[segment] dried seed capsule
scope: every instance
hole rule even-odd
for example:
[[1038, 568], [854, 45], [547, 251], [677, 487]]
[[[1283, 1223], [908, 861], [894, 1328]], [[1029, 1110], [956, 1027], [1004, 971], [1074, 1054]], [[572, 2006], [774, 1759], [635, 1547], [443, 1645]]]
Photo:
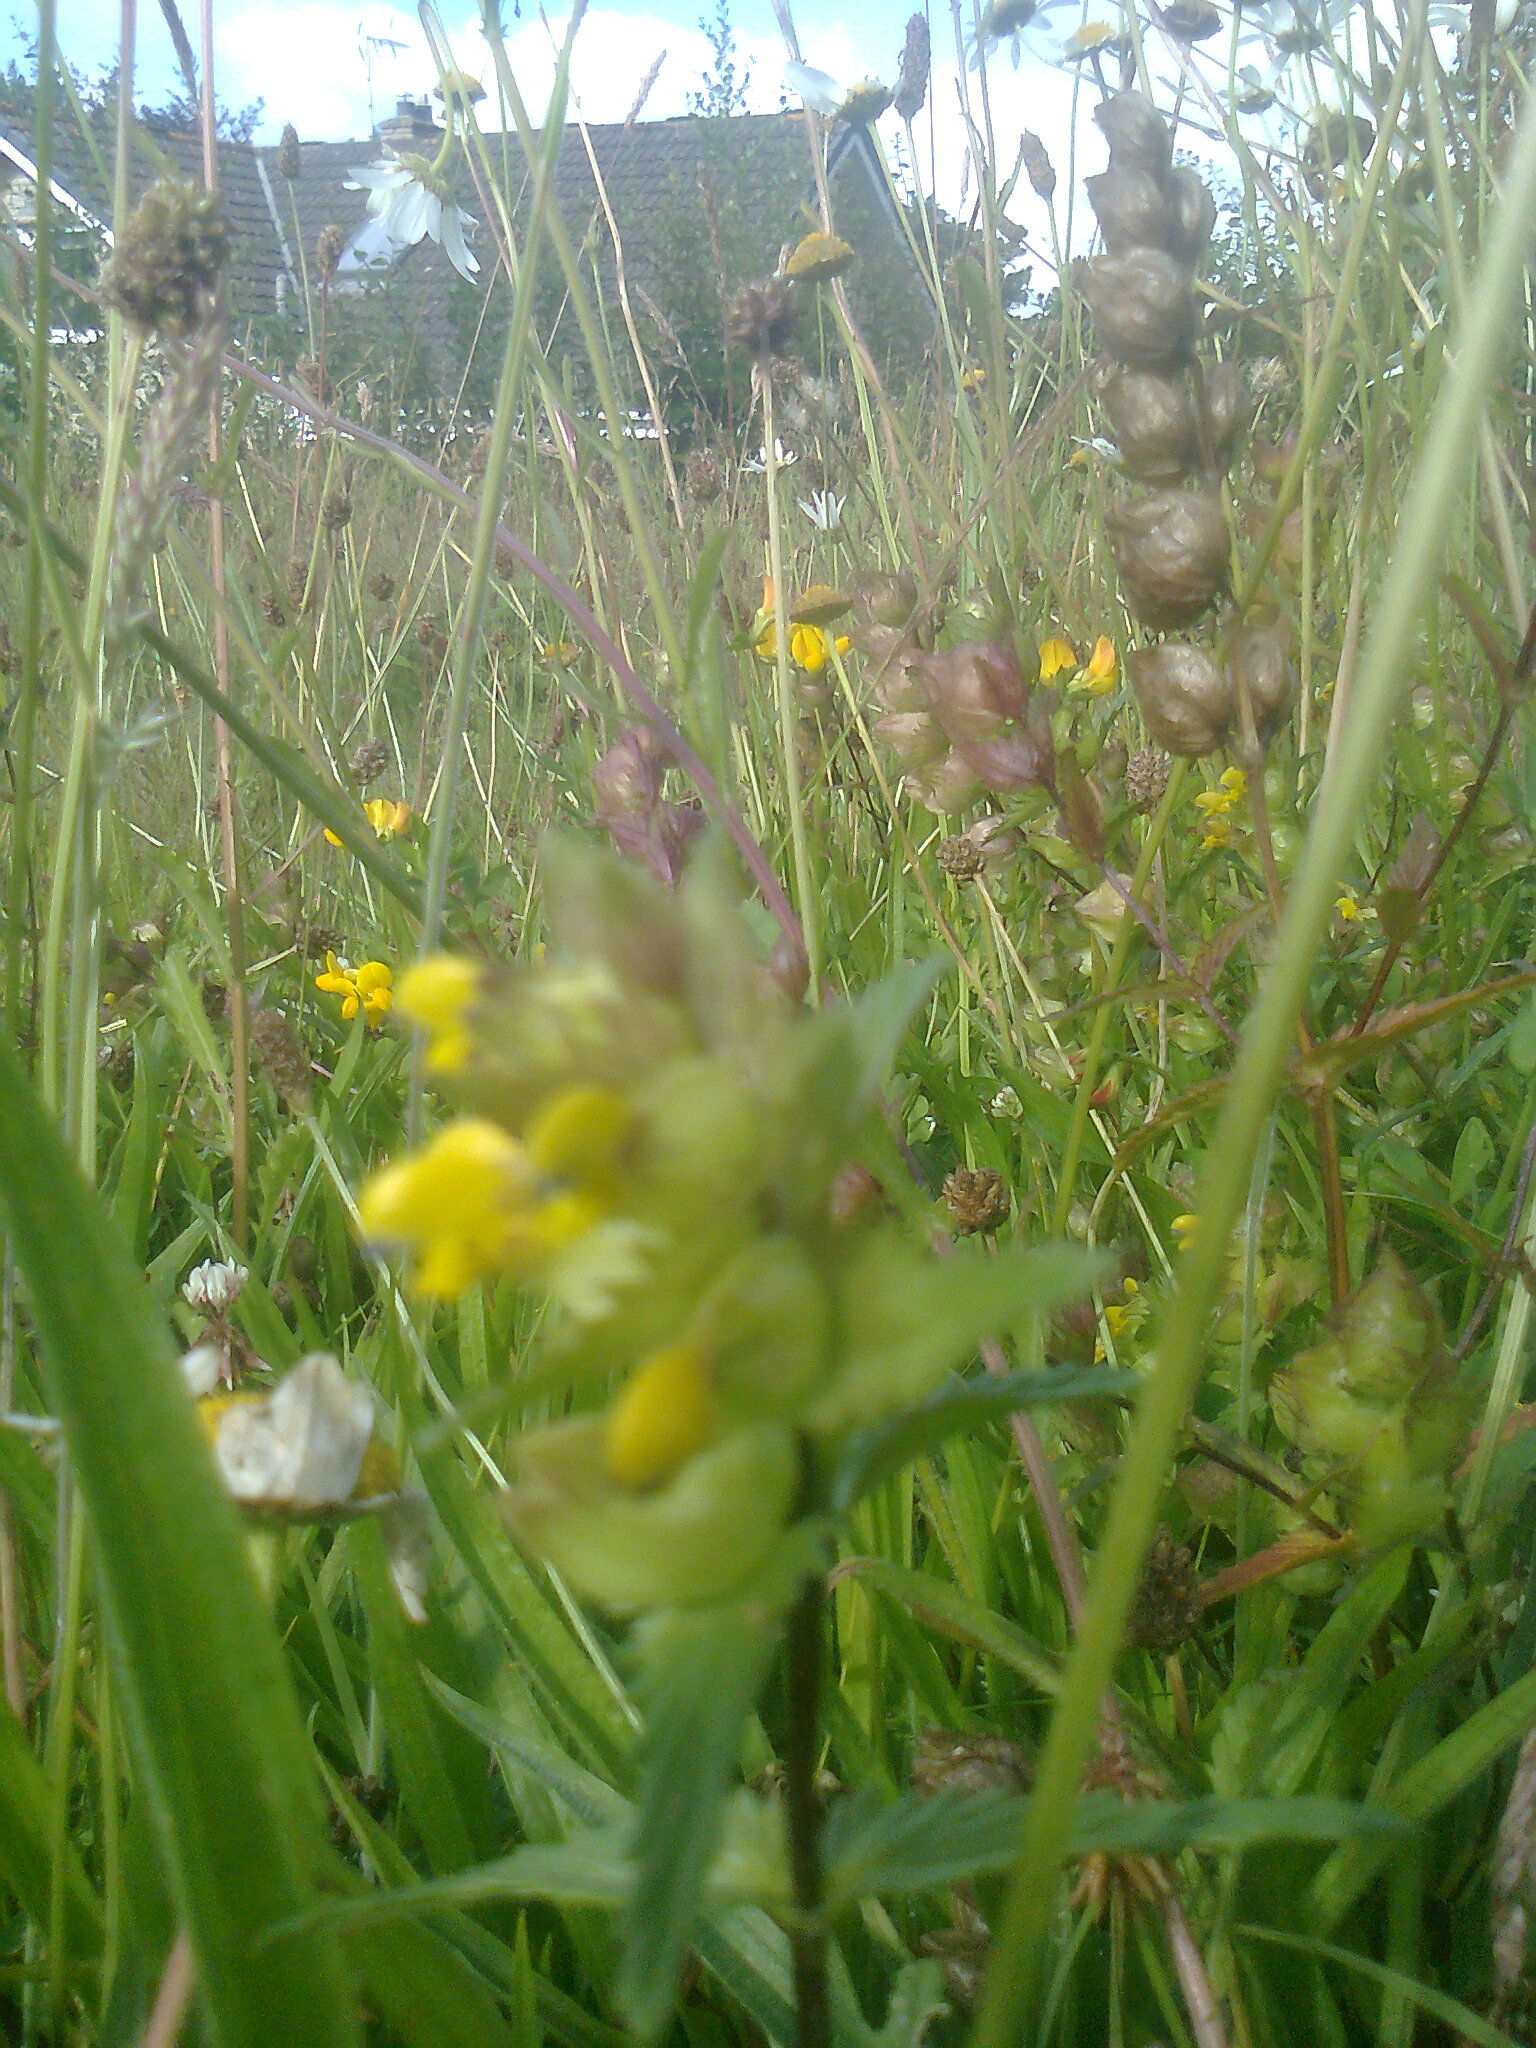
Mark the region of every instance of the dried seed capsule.
[[1276, 728], [1289, 704], [1294, 679], [1285, 639], [1277, 626], [1254, 625], [1243, 630], [1232, 643], [1229, 662], [1234, 684], [1247, 692], [1259, 737], [1266, 738]]
[[919, 603], [915, 578], [906, 570], [888, 574], [870, 574], [861, 578], [856, 588], [852, 614], [852, 628], [857, 646], [859, 632], [870, 625], [907, 631]]
[[1170, 248], [1180, 226], [1180, 216], [1159, 179], [1131, 164], [1118, 164], [1084, 182], [1107, 251], [1113, 255], [1140, 248]]
[[725, 333], [727, 343], [761, 359], [783, 355], [791, 338], [800, 300], [794, 282], [780, 277], [771, 277], [743, 285], [732, 298], [726, 310]]
[[888, 713], [874, 721], [873, 730], [876, 736], [889, 746], [908, 769], [919, 768], [935, 762], [948, 752], [949, 742], [937, 722], [927, 710], [908, 710]]
[[1133, 367], [1172, 369], [1188, 359], [1195, 339], [1196, 317], [1189, 269], [1161, 249], [1141, 248], [1119, 254], [1098, 256], [1079, 267], [1080, 292], [1094, 314], [1101, 346], [1119, 361]]
[[1120, 368], [1104, 379], [1100, 394], [1125, 472], [1144, 483], [1174, 483], [1199, 465], [1199, 427], [1193, 400], [1183, 377]]
[[906, 771], [905, 787], [914, 799], [936, 813], [947, 814], [965, 810], [983, 794], [983, 784], [958, 749], [953, 749], [932, 764]]
[[1217, 470], [1223, 472], [1229, 467], [1237, 451], [1237, 445], [1249, 422], [1251, 411], [1248, 391], [1242, 371], [1235, 362], [1223, 360], [1206, 371], [1204, 381], [1204, 404]]
[[1122, 499], [1110, 508], [1105, 519], [1125, 600], [1137, 619], [1159, 631], [1192, 624], [1211, 604], [1227, 583], [1231, 538], [1217, 492], [1210, 490], [1164, 489], [1137, 500]]
[[1301, 153], [1302, 176], [1312, 197], [1319, 198], [1326, 192], [1329, 173], [1348, 164], [1354, 156], [1363, 164], [1369, 156], [1375, 140], [1375, 127], [1364, 115], [1351, 116], [1340, 110], [1332, 110], [1313, 123], [1307, 134]]
[[1161, 244], [1173, 254], [1193, 263], [1204, 251], [1214, 229], [1217, 213], [1215, 200], [1196, 170], [1188, 166], [1179, 166], [1170, 173], [1167, 182], [1169, 225], [1167, 239]]
[[1141, 168], [1160, 180], [1167, 176], [1172, 162], [1172, 134], [1166, 121], [1141, 93], [1128, 90], [1105, 100], [1094, 110], [1094, 117], [1109, 145], [1112, 163]]
[[1205, 650], [1186, 642], [1166, 642], [1160, 645], [1132, 651], [1127, 658], [1127, 673], [1147, 727], [1154, 738], [1173, 755], [1192, 759], [1210, 752], [1226, 737], [1234, 709], [1231, 680]]
[[1011, 650], [997, 643], [968, 643], [939, 653], [911, 658], [909, 664], [925, 686], [933, 713], [957, 751], [986, 788], [997, 794], [1011, 794], [1050, 782], [1054, 751], [1048, 713]]
[[935, 716], [954, 744], [994, 738], [1004, 721], [1019, 717], [1026, 708], [1030, 692], [1028, 680], [1011, 650], [997, 643], [972, 642], [922, 657], [917, 667]]

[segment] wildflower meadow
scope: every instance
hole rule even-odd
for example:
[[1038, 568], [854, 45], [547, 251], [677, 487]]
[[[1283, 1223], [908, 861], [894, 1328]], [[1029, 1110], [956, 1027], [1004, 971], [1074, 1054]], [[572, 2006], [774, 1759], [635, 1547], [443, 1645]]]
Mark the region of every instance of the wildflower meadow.
[[[57, 0], [34, 0], [0, 229], [0, 2040], [93, 2048], [1502, 2048], [1536, 2040], [1536, 187], [1536, 20], [1526, 0], [974, 0], [911, 23], [850, 82], [818, 68], [817, 23], [780, 0], [781, 113], [742, 112], [724, 7], [692, 127], [708, 163], [765, 135], [791, 168], [733, 210], [702, 172], [647, 248], [607, 156], [646, 119], [597, 137], [569, 96], [584, 10], [551, 23], [553, 94], [532, 105], [489, 5], [478, 79], [422, 0], [436, 96], [334, 174], [351, 224], [317, 214], [323, 137], [258, 146], [221, 116], [218, 10], [162, 3], [185, 79], [174, 119], [136, 97], [134, 0], [107, 79], [72, 71]], [[249, 298], [255, 218], [281, 256], [266, 310]], [[574, 149], [595, 194], [585, 215], [560, 197]], [[1038, 80], [1041, 120], [1019, 123], [1015, 71]]]

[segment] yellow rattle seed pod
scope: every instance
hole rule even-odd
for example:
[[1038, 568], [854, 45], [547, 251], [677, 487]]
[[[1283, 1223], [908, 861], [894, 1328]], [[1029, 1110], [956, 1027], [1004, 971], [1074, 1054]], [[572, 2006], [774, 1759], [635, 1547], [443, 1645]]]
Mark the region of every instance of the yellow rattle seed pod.
[[639, 1492], [665, 1484], [718, 1433], [719, 1413], [713, 1381], [703, 1357], [694, 1346], [683, 1344], [655, 1351], [635, 1371], [613, 1401], [607, 1415], [603, 1449], [606, 1472], [616, 1484]]

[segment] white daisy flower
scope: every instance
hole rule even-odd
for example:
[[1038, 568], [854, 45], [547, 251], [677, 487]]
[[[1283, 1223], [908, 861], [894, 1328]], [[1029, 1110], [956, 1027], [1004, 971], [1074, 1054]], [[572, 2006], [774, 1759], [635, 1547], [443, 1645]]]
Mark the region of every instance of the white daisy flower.
[[850, 85], [817, 68], [797, 61], [786, 65], [783, 80], [785, 89], [798, 96], [808, 109], [828, 117], [838, 116], [851, 124], [863, 126], [879, 118], [891, 105], [891, 91], [880, 81], [868, 76]]
[[824, 532], [836, 531], [841, 525], [846, 498], [829, 490], [813, 491], [808, 499], [799, 501], [799, 508], [813, 526]]
[[473, 218], [452, 200], [438, 171], [424, 158], [410, 153], [351, 170], [347, 189], [367, 191], [367, 210], [399, 249], [414, 245], [426, 237], [439, 242], [456, 270], [468, 280], [476, 276], [481, 266], [467, 246], [463, 229], [474, 225]]

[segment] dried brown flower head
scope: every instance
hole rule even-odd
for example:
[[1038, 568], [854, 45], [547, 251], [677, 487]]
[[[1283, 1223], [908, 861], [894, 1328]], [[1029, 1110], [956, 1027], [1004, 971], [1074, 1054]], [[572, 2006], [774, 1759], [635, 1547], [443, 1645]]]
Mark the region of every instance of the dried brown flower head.
[[1123, 784], [1126, 801], [1139, 812], [1151, 812], [1161, 800], [1167, 788], [1171, 766], [1170, 757], [1159, 748], [1138, 748], [1128, 759], [1124, 773]]
[[278, 172], [291, 184], [302, 176], [302, 156], [298, 132], [291, 122], [283, 127], [276, 157]]
[[946, 1177], [941, 1191], [957, 1236], [992, 1232], [1007, 1218], [1011, 1204], [1010, 1192], [1001, 1173], [991, 1168], [967, 1169], [957, 1168]]
[[711, 449], [695, 448], [687, 456], [684, 467], [684, 486], [690, 496], [699, 504], [707, 504], [719, 499], [724, 483], [724, 470], [718, 457]]
[[926, 99], [931, 72], [931, 37], [927, 16], [915, 12], [908, 20], [892, 102], [893, 109], [903, 121], [909, 123], [916, 119]]
[[387, 570], [379, 569], [370, 574], [367, 587], [371, 595], [380, 603], [389, 603], [396, 595], [397, 585], [394, 577]]
[[318, 272], [322, 280], [327, 283], [334, 278], [346, 246], [346, 231], [337, 223], [329, 223], [320, 229], [315, 246], [315, 259]]
[[1148, 1551], [1137, 1595], [1128, 1622], [1127, 1633], [1130, 1643], [1159, 1655], [1169, 1655], [1196, 1633], [1200, 1625], [1199, 1576], [1191, 1549], [1176, 1542], [1166, 1527], [1158, 1527]]
[[349, 765], [353, 779], [360, 789], [368, 787], [383, 773], [391, 758], [388, 744], [379, 738], [369, 738], [360, 742], [354, 751]]
[[264, 1008], [254, 1012], [250, 1019], [249, 1029], [252, 1058], [290, 1109], [302, 1113], [307, 1112], [311, 1102], [311, 1063], [286, 1015], [276, 1008]]
[[919, 1731], [912, 1746], [911, 1779], [915, 1790], [930, 1796], [944, 1792], [1025, 1792], [1031, 1787], [1033, 1775], [1029, 1754], [1016, 1742], [1003, 1735], [985, 1732], [969, 1733], [932, 1726]]
[[1207, 40], [1219, 33], [1223, 26], [1221, 13], [1206, 0], [1171, 0], [1158, 17], [1163, 27], [1175, 40], [1188, 44]]
[[321, 508], [320, 521], [327, 531], [333, 534], [345, 528], [352, 521], [353, 505], [349, 492], [344, 488], [337, 488], [327, 493]]
[[985, 861], [981, 848], [963, 834], [949, 837], [940, 842], [936, 856], [940, 869], [957, 881], [973, 880], [983, 872]]
[[150, 186], [117, 236], [115, 247], [102, 275], [103, 294], [130, 324], [147, 334], [187, 339], [204, 326], [210, 317], [228, 255], [229, 233], [220, 195], [189, 182], [167, 177]]

